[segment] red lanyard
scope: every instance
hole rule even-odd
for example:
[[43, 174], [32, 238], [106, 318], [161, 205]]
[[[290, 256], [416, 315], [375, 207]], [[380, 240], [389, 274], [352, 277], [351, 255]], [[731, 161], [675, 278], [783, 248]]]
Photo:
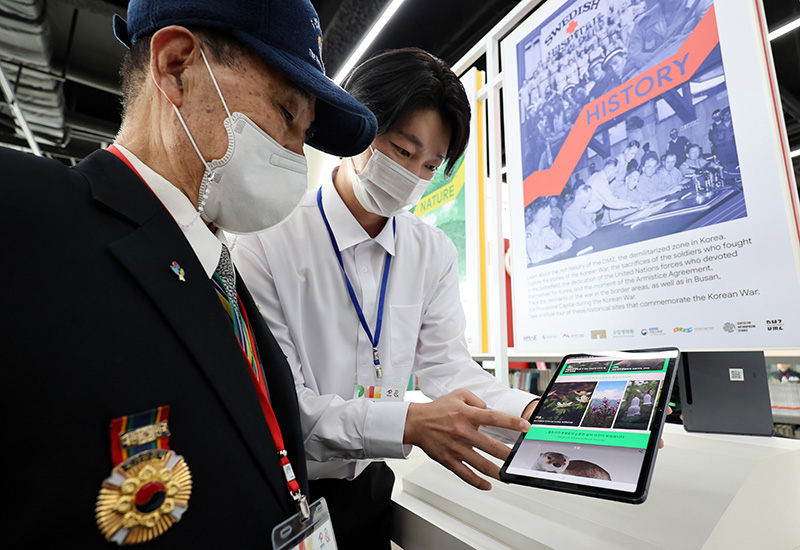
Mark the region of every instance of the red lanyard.
[[[248, 369], [253, 383], [273, 440], [286, 481], [289, 492], [304, 518], [308, 518], [310, 514], [309, 507], [305, 497], [301, 492], [289, 460], [280, 428], [268, 396], [263, 369], [261, 369], [261, 377], [257, 376], [255, 369]], [[246, 311], [242, 306], [241, 311], [247, 330], [248, 334], [252, 334]], [[261, 367], [260, 360], [257, 365]]]
[[[302, 493], [291, 466], [285, 446], [281, 430], [268, 396], [263, 369], [261, 369], [261, 376], [257, 376], [256, 371], [252, 368], [248, 370], [255, 389], [276, 450], [279, 458], [279, 462], [286, 480], [287, 488], [299, 511], [306, 520], [310, 515], [310, 510], [306, 498]], [[147, 183], [121, 151], [112, 144], [106, 149], [121, 160], [146, 184]], [[247, 330], [248, 335], [252, 335], [246, 312], [242, 306], [241, 311]], [[257, 360], [257, 367], [261, 366]]]

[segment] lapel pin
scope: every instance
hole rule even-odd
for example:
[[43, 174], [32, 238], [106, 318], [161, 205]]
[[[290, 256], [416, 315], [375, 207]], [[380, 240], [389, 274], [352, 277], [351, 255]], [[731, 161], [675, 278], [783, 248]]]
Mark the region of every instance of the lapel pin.
[[177, 261], [173, 261], [171, 265], [170, 266], [171, 270], [176, 274], [181, 282], [185, 282], [185, 272], [183, 268], [181, 268]]

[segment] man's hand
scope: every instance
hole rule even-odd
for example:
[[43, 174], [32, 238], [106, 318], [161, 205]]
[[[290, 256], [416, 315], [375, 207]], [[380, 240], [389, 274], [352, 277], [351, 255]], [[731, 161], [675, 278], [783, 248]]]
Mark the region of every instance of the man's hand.
[[478, 431], [481, 426], [491, 426], [526, 432], [530, 426], [527, 420], [500, 412], [486, 409], [486, 404], [467, 389], [459, 389], [430, 403], [413, 403], [409, 405], [404, 434], [404, 443], [418, 446], [429, 456], [453, 472], [466, 482], [482, 490], [491, 490], [491, 483], [477, 475], [470, 467], [487, 476], [498, 479], [500, 467], [480, 455], [476, 448], [502, 460], [506, 459], [510, 451], [506, 445]]
[[539, 401], [539, 398], [536, 398], [527, 405], [522, 414], [522, 418], [530, 421], [532, 415], [535, 408]]

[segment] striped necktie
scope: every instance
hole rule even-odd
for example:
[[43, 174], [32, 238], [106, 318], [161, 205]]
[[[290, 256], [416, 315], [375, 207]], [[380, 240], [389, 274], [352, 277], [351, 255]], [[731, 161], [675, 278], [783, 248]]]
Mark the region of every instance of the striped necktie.
[[236, 276], [227, 246], [223, 244], [217, 268], [212, 277], [212, 282], [223, 307], [230, 317], [235, 334], [243, 352], [251, 367], [256, 382], [262, 377], [262, 371], [254, 339], [246, 315], [242, 310], [236, 289]]

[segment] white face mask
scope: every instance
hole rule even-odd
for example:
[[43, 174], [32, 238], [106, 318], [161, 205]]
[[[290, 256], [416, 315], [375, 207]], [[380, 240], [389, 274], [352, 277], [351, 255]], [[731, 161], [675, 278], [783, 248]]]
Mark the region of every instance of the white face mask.
[[369, 212], [386, 217], [390, 217], [408, 209], [418, 202], [431, 181], [418, 177], [379, 151], [370, 149], [374, 152], [360, 174], [352, 170], [352, 184], [355, 196], [363, 208]]
[[290, 151], [279, 144], [244, 114], [237, 112], [231, 114], [205, 56], [201, 50], [202, 56], [217, 91], [228, 115], [224, 122], [229, 142], [227, 151], [221, 159], [205, 162], [177, 107], [173, 104], [174, 109], [200, 159], [206, 167], [199, 191], [199, 213], [206, 222], [212, 222], [221, 229], [236, 234], [248, 234], [257, 233], [279, 224], [289, 217], [299, 205], [308, 188], [306, 160], [304, 156]]

